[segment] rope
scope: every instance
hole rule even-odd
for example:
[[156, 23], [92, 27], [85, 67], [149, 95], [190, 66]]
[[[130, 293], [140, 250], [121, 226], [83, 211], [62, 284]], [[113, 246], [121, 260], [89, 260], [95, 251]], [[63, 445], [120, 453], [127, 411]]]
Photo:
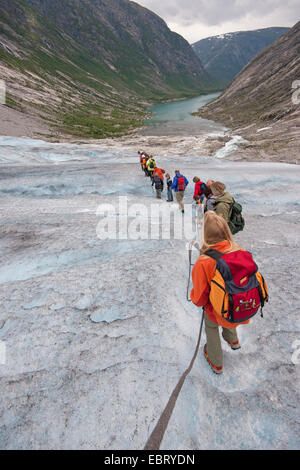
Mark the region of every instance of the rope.
[[156, 425], [145, 446], [144, 450], [159, 450], [165, 433], [167, 429], [170, 419], [172, 415], [179, 395], [186, 378], [191, 371], [198, 353], [199, 351], [204, 319], [204, 311], [203, 311], [199, 334], [197, 343], [195, 351], [192, 359], [189, 366], [183, 374], [180, 379], [178, 383], [174, 389], [164, 410], [161, 415]]
[[[179, 395], [186, 379], [193, 367], [194, 363], [199, 351], [204, 321], [204, 308], [203, 311], [202, 316], [198, 338], [195, 351], [191, 361], [188, 367], [182, 375], [179, 381], [173, 391], [169, 399], [167, 404], [160, 417], [143, 450], [159, 450], [165, 433], [172, 415]], [[191, 273], [192, 265], [192, 244], [189, 245], [189, 272], [187, 290], [187, 300], [191, 302], [189, 295]], [[199, 226], [200, 216], [203, 215], [203, 206], [197, 210], [197, 221], [196, 225], [197, 229], [197, 240], [199, 240]], [[195, 246], [200, 250], [199, 243]], [[203, 231], [203, 223], [202, 225], [202, 233]]]

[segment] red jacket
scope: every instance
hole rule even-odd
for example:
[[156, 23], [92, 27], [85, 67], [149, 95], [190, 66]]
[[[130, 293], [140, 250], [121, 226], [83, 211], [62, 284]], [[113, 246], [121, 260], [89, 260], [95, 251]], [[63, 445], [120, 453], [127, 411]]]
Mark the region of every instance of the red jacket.
[[202, 185], [204, 184], [206, 184], [201, 181], [200, 181], [195, 184], [194, 198], [193, 196], [194, 200], [196, 197], [200, 197], [203, 193], [202, 192]]

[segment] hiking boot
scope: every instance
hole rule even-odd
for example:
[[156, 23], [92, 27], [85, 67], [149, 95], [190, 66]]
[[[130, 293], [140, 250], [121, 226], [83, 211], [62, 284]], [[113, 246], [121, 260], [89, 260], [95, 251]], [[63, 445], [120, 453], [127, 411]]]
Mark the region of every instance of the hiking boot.
[[222, 333], [223, 338], [231, 348], [233, 350], [237, 350], [241, 349], [241, 345], [240, 344], [238, 339], [236, 342], [230, 342], [225, 339]]
[[216, 374], [222, 374], [223, 370], [223, 368], [222, 366], [218, 367], [213, 364], [209, 358], [207, 352], [207, 344], [205, 344], [204, 349], [204, 355], [213, 372]]
[[227, 342], [231, 348], [233, 350], [237, 350], [241, 349], [241, 345], [240, 345], [239, 341], [238, 341], [234, 343], [228, 342]]

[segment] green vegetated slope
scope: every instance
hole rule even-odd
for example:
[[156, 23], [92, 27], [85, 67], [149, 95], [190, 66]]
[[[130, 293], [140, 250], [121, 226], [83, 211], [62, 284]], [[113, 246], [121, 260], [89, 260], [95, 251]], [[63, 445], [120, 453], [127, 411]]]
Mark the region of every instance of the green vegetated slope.
[[1, 0], [0, 13], [0, 77], [6, 80], [8, 93], [7, 105], [41, 118], [51, 125], [54, 133], [59, 133], [98, 138], [122, 134], [140, 125], [144, 118], [148, 103], [188, 97], [215, 90], [214, 85], [189, 44], [179, 35], [170, 31], [164, 21], [150, 11], [133, 2], [122, 0]]

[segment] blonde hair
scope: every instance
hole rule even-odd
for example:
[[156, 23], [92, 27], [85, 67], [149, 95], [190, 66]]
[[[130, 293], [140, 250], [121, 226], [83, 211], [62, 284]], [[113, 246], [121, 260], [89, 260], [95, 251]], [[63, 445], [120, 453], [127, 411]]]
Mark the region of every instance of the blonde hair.
[[230, 229], [227, 223], [223, 217], [218, 215], [213, 211], [206, 211], [204, 218], [204, 232], [203, 243], [201, 249], [201, 254], [203, 254], [211, 248], [216, 244], [224, 241], [228, 241], [230, 245], [229, 249], [225, 251], [227, 252], [234, 251], [242, 248], [234, 242]]

